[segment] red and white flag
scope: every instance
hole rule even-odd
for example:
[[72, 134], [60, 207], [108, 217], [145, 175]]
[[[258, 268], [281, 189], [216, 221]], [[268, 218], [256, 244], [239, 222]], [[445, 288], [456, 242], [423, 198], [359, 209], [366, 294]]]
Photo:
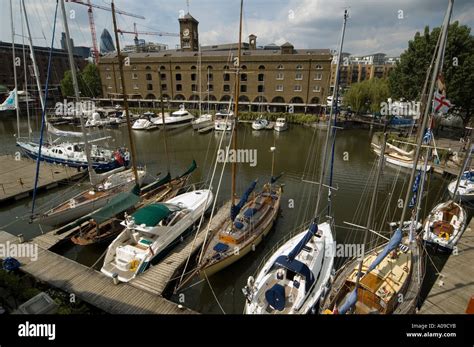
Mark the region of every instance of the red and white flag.
[[452, 106], [449, 100], [447, 100], [445, 95], [441, 94], [439, 91], [435, 91], [433, 106], [434, 108], [434, 112], [436, 113], [440, 112], [446, 114]]

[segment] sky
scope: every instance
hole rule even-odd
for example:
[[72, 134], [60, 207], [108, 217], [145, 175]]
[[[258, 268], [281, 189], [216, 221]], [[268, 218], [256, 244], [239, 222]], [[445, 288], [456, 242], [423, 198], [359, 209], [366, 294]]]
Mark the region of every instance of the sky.
[[[343, 51], [356, 55], [362, 55], [382, 52], [392, 56], [397, 56], [405, 50], [410, 39], [427, 25], [431, 28], [441, 25], [449, 0], [244, 0], [243, 40], [248, 41], [248, 34], [257, 34], [257, 45], [292, 43], [297, 48], [321, 48], [338, 49], [344, 9], [348, 8], [349, 14]], [[199, 21], [199, 36], [201, 45], [237, 42], [240, 0], [189, 0], [189, 13]], [[116, 8], [133, 14], [147, 17], [143, 20], [123, 15], [117, 15], [119, 29], [132, 31], [135, 21], [139, 31], [159, 31], [179, 34], [178, 16], [188, 11], [186, 0], [115, 0]], [[27, 11], [34, 44], [50, 47], [56, 0], [24, 0]], [[66, 7], [71, 35], [76, 46], [91, 46], [91, 37], [86, 6], [67, 2]], [[462, 24], [474, 27], [474, 0], [455, 0], [452, 21], [457, 20]], [[9, 0], [0, 0], [2, 10], [0, 14], [0, 41], [11, 42]], [[105, 27], [113, 34], [113, 29], [111, 12], [94, 8], [94, 18], [98, 39]], [[13, 4], [15, 33], [15, 41], [21, 43], [26, 35], [26, 29], [22, 29], [20, 0], [11, 0]], [[140, 35], [140, 39], [168, 44], [170, 48], [175, 48], [179, 41], [178, 37], [160, 37], [149, 35]], [[60, 47], [60, 34], [63, 30], [62, 19], [58, 16], [54, 47]], [[120, 39], [122, 44], [133, 44], [133, 35], [124, 34]], [[93, 4], [110, 8], [111, 0], [91, 0]]]

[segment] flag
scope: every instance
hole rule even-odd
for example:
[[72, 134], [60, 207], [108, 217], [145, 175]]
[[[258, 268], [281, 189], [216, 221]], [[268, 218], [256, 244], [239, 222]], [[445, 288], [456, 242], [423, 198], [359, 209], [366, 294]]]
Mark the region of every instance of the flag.
[[440, 112], [446, 114], [452, 106], [450, 102], [446, 98], [446, 96], [436, 91], [434, 97], [434, 105], [433, 105], [435, 113]]
[[424, 136], [423, 137], [423, 143], [425, 144], [429, 144], [432, 138], [432, 132], [430, 128], [427, 128]]

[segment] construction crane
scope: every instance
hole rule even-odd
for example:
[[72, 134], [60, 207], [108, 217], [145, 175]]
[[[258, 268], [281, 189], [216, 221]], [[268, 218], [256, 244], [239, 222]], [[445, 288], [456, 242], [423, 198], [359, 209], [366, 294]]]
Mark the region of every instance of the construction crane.
[[[97, 64], [99, 60], [99, 51], [97, 43], [97, 38], [93, 13], [92, 8], [95, 8], [108, 11], [111, 11], [111, 8], [104, 6], [92, 4], [91, 0], [87, 0], [87, 2], [79, 0], [65, 0], [74, 3], [83, 5], [88, 6], [88, 12], [89, 22], [92, 39], [92, 56], [95, 64]], [[142, 19], [145, 19], [145, 17], [116, 9], [116, 13], [131, 17]]]
[[117, 32], [123, 35], [124, 34], [133, 34], [135, 35], [134, 40], [135, 45], [138, 53], [139, 49], [139, 42], [138, 35], [147, 35], [162, 36], [175, 37], [179, 37], [180, 35], [176, 33], [172, 33], [156, 31], [150, 31], [148, 32], [144, 31], [140, 31], [140, 33], [137, 29], [137, 25], [138, 24], [134, 23], [134, 30], [132, 31], [127, 31], [119, 29], [118, 28]]

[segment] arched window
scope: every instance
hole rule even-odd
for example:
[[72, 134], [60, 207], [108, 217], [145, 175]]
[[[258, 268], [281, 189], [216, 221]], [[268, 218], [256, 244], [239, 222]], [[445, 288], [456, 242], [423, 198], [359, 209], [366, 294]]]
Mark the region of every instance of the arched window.
[[284, 98], [280, 96], [277, 96], [272, 99], [272, 103], [285, 103], [285, 102]]
[[294, 97], [290, 100], [290, 104], [303, 104], [304, 102], [302, 98], [300, 97]]
[[223, 70], [229, 70], [229, 66], [227, 65], [226, 64], [223, 68]]
[[225, 102], [230, 101], [231, 97], [228, 95], [224, 95], [220, 100], [221, 102]]
[[178, 95], [175, 95], [175, 100], [181, 100], [179, 101], [183, 100], [186, 100], [184, 96], [185, 95], [180, 94], [176, 94]]
[[160, 66], [160, 70], [164, 70], [167, 68], [164, 66]]
[[260, 70], [265, 70], [265, 66], [263, 65], [261, 65], [257, 68]]
[[147, 70], [151, 70], [151, 67], [150, 66], [146, 66], [145, 70], [146, 69]]
[[247, 70], [247, 66], [246, 65], [242, 65], [241, 68], [243, 70]]
[[192, 65], [194, 66], [191, 66], [191, 70], [196, 70], [196, 66]]
[[318, 70], [322, 70], [323, 69], [322, 65], [319, 64], [315, 66], [315, 69]]
[[181, 69], [180, 66], [176, 66], [175, 69], [176, 70], [180, 70]]
[[320, 103], [320, 99], [318, 97], [314, 97], [312, 98], [310, 103], [313, 104], [318, 104]]
[[239, 97], [239, 102], [250, 102], [249, 98], [247, 96], [243, 95]]
[[210, 65], [208, 65], [207, 68], [208, 70], [212, 70], [214, 68]]
[[304, 67], [300, 64], [299, 63], [296, 67], [297, 70], [302, 70], [303, 68]]
[[284, 68], [285, 67], [281, 64], [280, 63], [277, 67], [278, 70], [283, 70]]

